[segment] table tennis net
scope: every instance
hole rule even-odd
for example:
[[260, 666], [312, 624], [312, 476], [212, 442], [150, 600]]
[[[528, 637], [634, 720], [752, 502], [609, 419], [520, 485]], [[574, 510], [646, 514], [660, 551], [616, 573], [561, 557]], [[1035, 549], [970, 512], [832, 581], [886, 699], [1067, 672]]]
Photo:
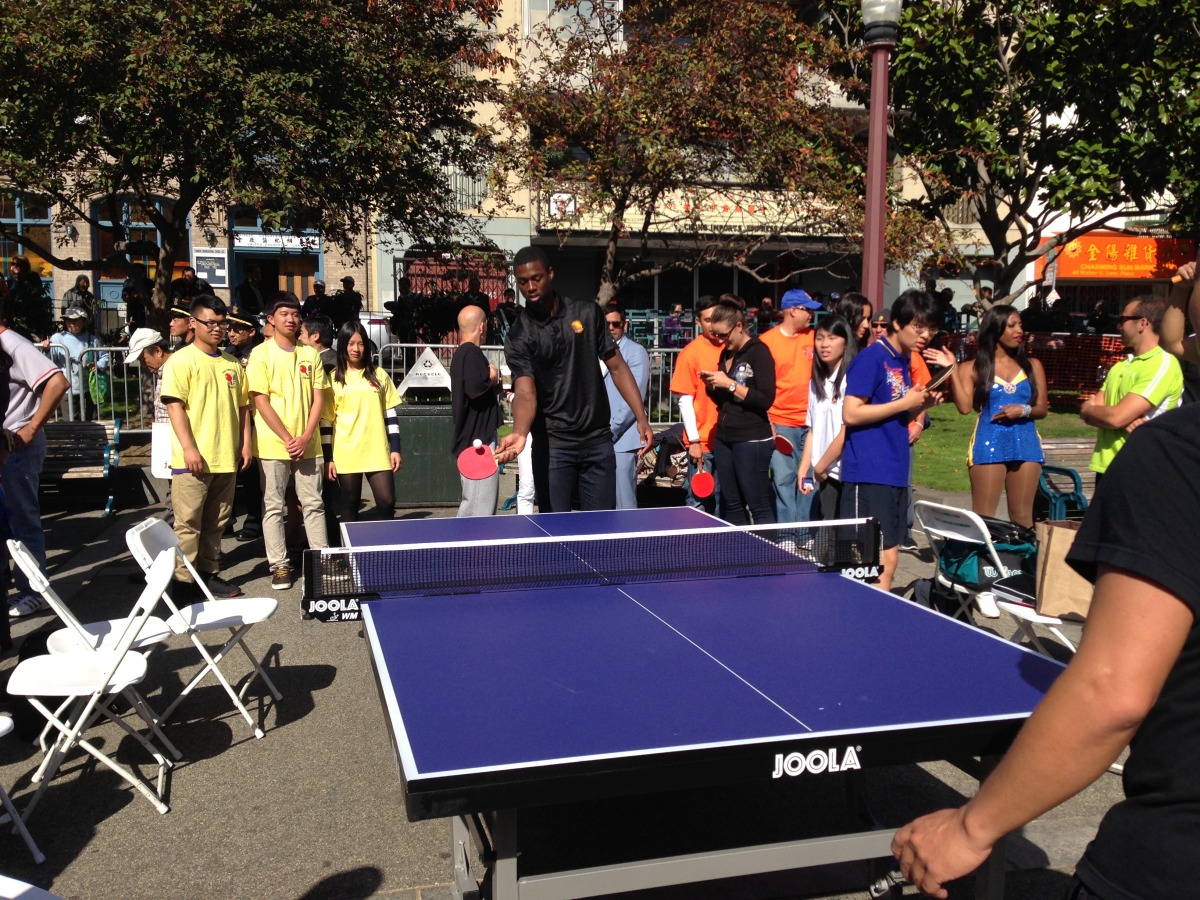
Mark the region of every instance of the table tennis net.
[[[307, 551], [305, 558], [305, 597], [417, 596], [684, 580], [693, 580], [868, 569], [879, 564], [878, 526], [872, 519], [798, 525], [703, 529], [652, 533], [478, 541]], [[858, 578], [871, 573], [857, 571]]]

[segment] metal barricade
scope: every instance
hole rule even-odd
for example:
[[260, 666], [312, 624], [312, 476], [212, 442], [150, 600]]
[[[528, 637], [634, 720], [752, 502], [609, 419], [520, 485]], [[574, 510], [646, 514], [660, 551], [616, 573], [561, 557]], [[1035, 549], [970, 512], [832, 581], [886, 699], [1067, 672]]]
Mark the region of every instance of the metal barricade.
[[97, 347], [85, 349], [78, 358], [67, 357], [61, 348], [39, 346], [39, 349], [58, 364], [70, 386], [54, 415], [53, 420], [80, 421], [88, 404], [84, 402], [85, 391], [91, 400], [91, 373], [94, 369], [100, 377], [108, 380], [104, 386], [97, 385], [96, 418], [103, 420], [121, 419], [124, 431], [144, 429], [148, 430], [153, 417], [153, 400], [143, 388], [141, 367], [129, 367], [124, 364], [127, 347]]

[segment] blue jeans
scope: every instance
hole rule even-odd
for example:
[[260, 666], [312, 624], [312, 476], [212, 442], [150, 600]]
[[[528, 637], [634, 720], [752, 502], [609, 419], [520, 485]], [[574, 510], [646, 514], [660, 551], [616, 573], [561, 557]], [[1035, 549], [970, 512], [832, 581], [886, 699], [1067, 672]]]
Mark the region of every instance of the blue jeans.
[[533, 467], [539, 512], [570, 512], [577, 498], [581, 511], [616, 509], [616, 461], [612, 442], [607, 439], [592, 446], [581, 448], [556, 448], [548, 446], [548, 440], [540, 434], [533, 444]]
[[[46, 566], [45, 534], [41, 522], [39, 496], [39, 480], [47, 449], [45, 433], [40, 429], [32, 442], [23, 449], [11, 452], [4, 465], [2, 478], [5, 492], [5, 502], [10, 515], [13, 537], [22, 542], [33, 556], [44, 574]], [[18, 568], [13, 575], [19, 593], [30, 593], [30, 585], [24, 573]]]
[[798, 476], [811, 475], [811, 471], [800, 474], [798, 470], [809, 430], [806, 426], [793, 426], [775, 425], [776, 432], [792, 441], [794, 448], [792, 455], [785, 455], [776, 450], [772, 454], [770, 466], [775, 499], [777, 522], [784, 523], [809, 521], [812, 496], [799, 493]]
[[714, 490], [711, 496], [702, 499], [695, 496], [691, 489], [691, 478], [698, 470], [694, 461], [689, 454], [687, 460], [687, 479], [685, 487], [686, 493], [685, 502], [687, 506], [703, 510], [711, 514], [716, 514], [720, 498], [721, 490], [720, 479], [716, 475], [712, 452], [705, 451], [702, 458], [705, 470], [713, 474], [715, 479]]
[[720, 505], [720, 517], [734, 526], [748, 524], [745, 508], [749, 509], [754, 525], [769, 524], [776, 522], [774, 505], [772, 501], [769, 468], [773, 447], [772, 440], [727, 442], [716, 439], [714, 443], [714, 461], [722, 486]]

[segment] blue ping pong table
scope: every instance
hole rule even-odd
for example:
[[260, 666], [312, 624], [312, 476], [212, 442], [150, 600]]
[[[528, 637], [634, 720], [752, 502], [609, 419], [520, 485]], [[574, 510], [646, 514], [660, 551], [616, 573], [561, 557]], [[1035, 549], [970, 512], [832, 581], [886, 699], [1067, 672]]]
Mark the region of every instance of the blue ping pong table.
[[[1002, 753], [1060, 671], [1059, 663], [843, 575], [815, 573], [412, 597], [363, 603], [363, 621], [411, 820], [452, 816], [456, 889], [461, 896], [477, 896], [470, 841], [487, 845], [485, 892], [498, 900], [578, 897], [890, 855], [890, 829], [539, 874], [521, 873], [521, 809], [730, 784], [788, 785], [870, 767], [938, 760], [992, 760]], [[697, 529], [728, 530], [731, 541], [745, 535], [700, 511], [669, 509], [351, 524], [345, 527], [346, 543], [355, 548], [421, 543]], [[1003, 895], [1003, 846], [978, 880], [986, 897]]]

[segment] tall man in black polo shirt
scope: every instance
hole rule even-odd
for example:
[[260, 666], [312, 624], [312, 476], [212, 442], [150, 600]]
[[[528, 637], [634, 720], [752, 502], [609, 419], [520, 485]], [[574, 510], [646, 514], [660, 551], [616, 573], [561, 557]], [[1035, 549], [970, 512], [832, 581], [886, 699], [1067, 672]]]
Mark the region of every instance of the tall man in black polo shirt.
[[599, 361], [606, 365], [615, 387], [634, 412], [643, 450], [651, 445], [653, 435], [635, 379], [608, 332], [601, 307], [589, 300], [572, 300], [554, 292], [554, 274], [544, 251], [528, 246], [517, 253], [513, 266], [518, 287], [527, 303], [509, 332], [505, 345], [506, 360], [513, 377], [513, 432], [498, 443], [497, 459], [504, 463], [516, 457], [533, 431], [533, 469], [539, 512], [569, 511], [576, 494], [584, 511], [616, 508], [616, 465], [609, 425], [610, 410]]

